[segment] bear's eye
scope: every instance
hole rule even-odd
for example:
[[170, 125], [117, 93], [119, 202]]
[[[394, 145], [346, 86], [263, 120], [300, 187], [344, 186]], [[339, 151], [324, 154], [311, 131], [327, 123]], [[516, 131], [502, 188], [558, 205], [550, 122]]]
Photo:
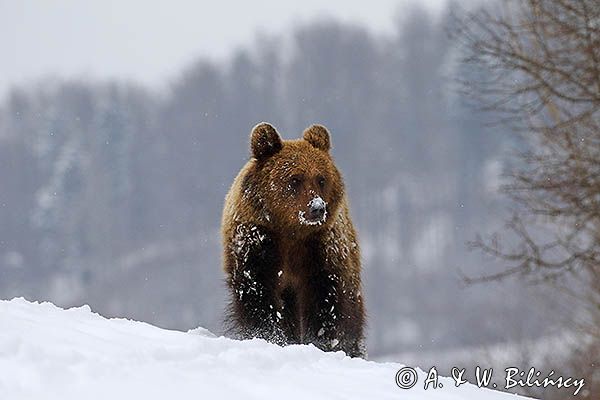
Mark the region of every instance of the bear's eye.
[[325, 178], [321, 176], [320, 175], [317, 179], [318, 184], [321, 189], [323, 189], [325, 185]]
[[295, 191], [299, 189], [302, 182], [300, 177], [296, 176], [292, 176], [294, 177], [290, 178], [289, 185], [289, 187]]

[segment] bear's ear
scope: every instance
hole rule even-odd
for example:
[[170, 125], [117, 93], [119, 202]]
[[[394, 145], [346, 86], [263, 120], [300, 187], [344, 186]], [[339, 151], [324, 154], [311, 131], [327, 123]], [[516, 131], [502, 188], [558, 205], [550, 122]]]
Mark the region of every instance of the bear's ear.
[[303, 134], [303, 138], [313, 146], [318, 149], [325, 151], [329, 151], [330, 147], [330, 135], [328, 129], [321, 125], [315, 124], [309, 127], [305, 130]]
[[271, 156], [275, 154], [281, 150], [283, 146], [280, 136], [274, 127], [268, 123], [264, 122], [258, 124], [252, 129], [251, 136], [251, 150], [252, 154], [256, 159], [261, 160]]

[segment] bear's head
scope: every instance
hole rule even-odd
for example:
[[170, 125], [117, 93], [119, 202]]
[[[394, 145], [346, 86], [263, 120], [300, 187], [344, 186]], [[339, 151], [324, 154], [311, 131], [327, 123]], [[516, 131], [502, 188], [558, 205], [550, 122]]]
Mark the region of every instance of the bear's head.
[[290, 232], [311, 232], [330, 225], [337, 213], [344, 194], [344, 187], [342, 178], [330, 154], [330, 136], [327, 129], [320, 125], [312, 125], [303, 132], [303, 138], [296, 140], [282, 140], [275, 128], [267, 123], [261, 123], [253, 128], [251, 135], [251, 151], [254, 165], [247, 180], [245, 189], [253, 199], [254, 206], [259, 210], [265, 224]]

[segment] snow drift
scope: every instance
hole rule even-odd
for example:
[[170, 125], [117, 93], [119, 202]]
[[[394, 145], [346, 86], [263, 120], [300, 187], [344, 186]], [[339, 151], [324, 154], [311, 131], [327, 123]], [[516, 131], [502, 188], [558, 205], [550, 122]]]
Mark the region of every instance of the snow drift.
[[419, 370], [419, 383], [411, 389], [403, 390], [396, 386], [395, 375], [402, 365], [394, 363], [378, 363], [348, 358], [342, 353], [325, 353], [312, 346], [299, 345], [282, 348], [260, 340], [238, 341], [216, 336], [201, 327], [186, 333], [162, 329], [144, 323], [120, 319], [107, 319], [91, 312], [88, 306], [63, 310], [49, 303], [31, 303], [21, 298], [0, 302], [0, 399], [165, 399], [171, 397], [265, 399], [413, 399], [436, 400], [474, 399], [493, 400], [515, 399], [519, 397], [466, 384], [456, 388], [450, 378], [442, 378], [443, 388], [423, 390], [424, 373]]

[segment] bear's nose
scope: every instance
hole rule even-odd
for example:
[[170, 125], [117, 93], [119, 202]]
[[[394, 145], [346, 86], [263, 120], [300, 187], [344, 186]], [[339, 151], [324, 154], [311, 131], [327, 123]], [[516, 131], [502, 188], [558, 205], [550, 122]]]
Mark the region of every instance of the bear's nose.
[[319, 206], [315, 207], [311, 207], [309, 210], [309, 219], [314, 220], [321, 219], [323, 216], [326, 208]]
[[319, 197], [318, 197], [311, 200], [308, 205], [309, 209], [308, 216], [310, 220], [318, 220], [322, 219], [325, 213], [326, 209], [326, 203]]

